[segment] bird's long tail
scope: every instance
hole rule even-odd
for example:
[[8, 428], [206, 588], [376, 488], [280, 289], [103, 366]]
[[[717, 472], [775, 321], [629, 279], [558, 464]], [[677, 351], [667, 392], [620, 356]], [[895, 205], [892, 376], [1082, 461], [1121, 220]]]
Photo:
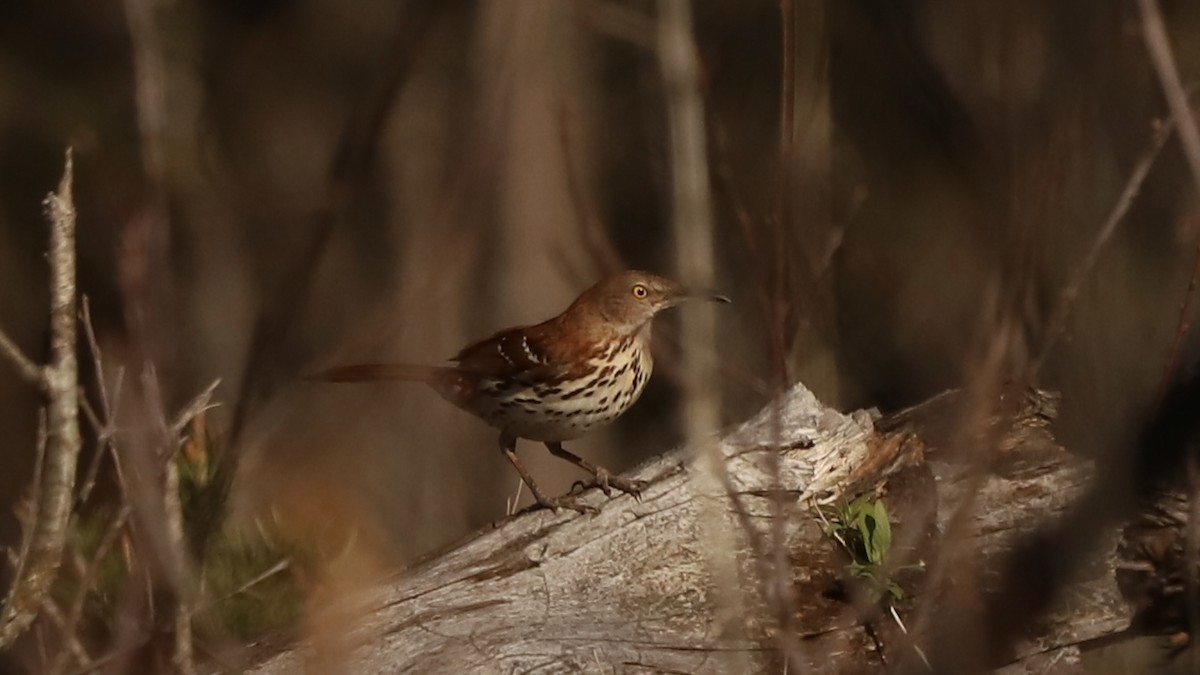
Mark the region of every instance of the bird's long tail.
[[425, 382], [430, 384], [445, 378], [450, 369], [438, 367], [413, 364], [395, 363], [368, 363], [335, 367], [310, 375], [305, 379], [335, 382], [397, 381]]
[[316, 373], [304, 379], [343, 383], [381, 381], [420, 382], [428, 385], [444, 398], [456, 405], [464, 405], [473, 389], [469, 379], [453, 368], [400, 363], [369, 363], [335, 367]]

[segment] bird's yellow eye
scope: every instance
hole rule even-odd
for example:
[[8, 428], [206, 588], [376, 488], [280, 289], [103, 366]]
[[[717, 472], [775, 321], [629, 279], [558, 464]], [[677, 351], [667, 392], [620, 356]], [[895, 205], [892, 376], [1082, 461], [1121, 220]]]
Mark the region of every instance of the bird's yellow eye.
[[635, 298], [642, 299], [646, 298], [648, 295], [648, 288], [644, 284], [635, 284], [632, 288], [632, 292]]

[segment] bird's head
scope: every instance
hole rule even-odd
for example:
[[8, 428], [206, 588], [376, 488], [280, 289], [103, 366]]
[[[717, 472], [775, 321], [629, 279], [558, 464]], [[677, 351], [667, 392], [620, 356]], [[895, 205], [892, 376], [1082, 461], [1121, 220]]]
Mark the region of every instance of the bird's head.
[[689, 289], [674, 281], [642, 271], [626, 271], [603, 279], [585, 292], [575, 304], [586, 304], [610, 325], [621, 331], [633, 332], [642, 328], [653, 319], [658, 312], [688, 300], [707, 300], [729, 303], [729, 298], [712, 291], [700, 291]]

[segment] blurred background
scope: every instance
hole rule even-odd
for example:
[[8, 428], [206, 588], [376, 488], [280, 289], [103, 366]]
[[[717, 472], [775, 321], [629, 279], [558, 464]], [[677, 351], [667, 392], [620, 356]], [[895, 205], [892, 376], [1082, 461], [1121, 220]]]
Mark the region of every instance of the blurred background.
[[[46, 356], [46, 230], [40, 203], [57, 182], [66, 145], [75, 147], [80, 279], [109, 368], [153, 362], [167, 411], [177, 410], [215, 379], [221, 379], [203, 433], [237, 470], [214, 518], [230, 527], [270, 525], [350, 549], [351, 577], [414, 559], [505, 515], [518, 481], [497, 450], [496, 432], [418, 386], [320, 384], [300, 381], [313, 370], [354, 361], [395, 360], [437, 363], [499, 328], [547, 319], [603, 274], [625, 266], [675, 275], [666, 101], [656, 47], [655, 3], [642, 0], [479, 2], [448, 0], [132, 0], [110, 2], [0, 3], [0, 324], [31, 356]], [[1144, 47], [1136, 4], [1123, 0], [796, 0], [782, 3], [706, 0], [693, 6], [701, 61], [720, 288], [735, 300], [719, 313], [722, 419], [732, 425], [761, 407], [778, 388], [799, 379], [836, 407], [896, 409], [967, 381], [998, 330], [1010, 331], [1003, 375], [1064, 392], [1060, 440], [1084, 454], [1122, 433], [1151, 401], [1167, 364], [1200, 230], [1195, 194], [1174, 137], [1165, 145], [1135, 203], [1081, 286], [1063, 336], [1042, 359], [1051, 314], [1167, 111]], [[574, 451], [620, 471], [679, 442], [676, 319], [667, 316], [656, 333], [661, 366], [641, 402], [610, 430], [573, 443]], [[12, 509], [30, 478], [39, 397], [4, 364], [0, 374], [0, 541], [13, 542], [20, 532]], [[1200, 3], [1161, 2], [1185, 85], [1200, 75]], [[551, 493], [583, 477], [533, 443], [518, 448]], [[1196, 340], [1187, 340], [1177, 362], [1194, 363]]]

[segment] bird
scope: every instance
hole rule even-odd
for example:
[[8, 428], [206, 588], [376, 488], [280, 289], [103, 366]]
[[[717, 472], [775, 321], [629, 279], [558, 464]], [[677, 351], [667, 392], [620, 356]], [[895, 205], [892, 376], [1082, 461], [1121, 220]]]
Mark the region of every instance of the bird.
[[543, 493], [515, 452], [518, 438], [543, 443], [550, 452], [593, 475], [599, 488], [609, 497], [613, 488], [638, 498], [645, 483], [622, 478], [564, 448], [563, 442], [578, 438], [617, 419], [636, 402], [651, 376], [653, 361], [650, 346], [652, 321], [660, 312], [689, 300], [731, 301], [717, 292], [692, 290], [675, 281], [643, 271], [629, 270], [607, 276], [588, 288], [561, 313], [538, 324], [507, 328], [465, 347], [450, 359], [450, 365], [436, 366], [401, 363], [368, 363], [338, 366], [317, 373], [308, 379], [332, 382], [400, 381], [425, 383], [446, 400], [499, 430], [499, 448], [521, 477], [539, 507], [593, 513], [597, 510], [569, 496], [551, 497]]

